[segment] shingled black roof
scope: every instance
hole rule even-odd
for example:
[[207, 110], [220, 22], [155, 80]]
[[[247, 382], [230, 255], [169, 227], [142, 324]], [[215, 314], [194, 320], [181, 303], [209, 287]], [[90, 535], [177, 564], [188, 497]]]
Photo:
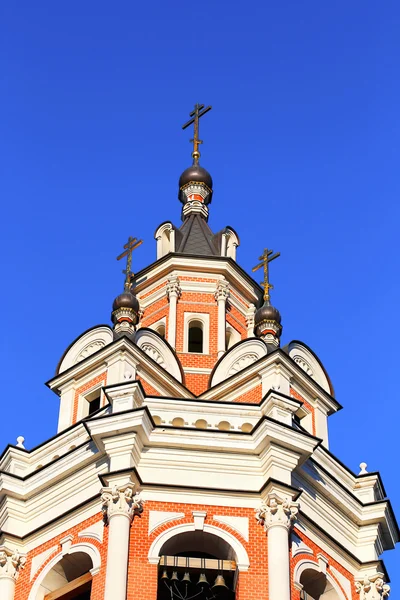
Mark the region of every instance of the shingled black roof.
[[176, 233], [180, 232], [176, 237], [176, 252], [190, 254], [220, 256], [220, 235], [213, 233], [205, 220], [198, 214], [192, 214], [185, 219], [185, 221]]

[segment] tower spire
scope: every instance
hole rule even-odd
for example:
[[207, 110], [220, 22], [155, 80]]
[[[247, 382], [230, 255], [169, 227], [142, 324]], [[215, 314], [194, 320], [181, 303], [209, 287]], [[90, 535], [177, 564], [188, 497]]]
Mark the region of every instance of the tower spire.
[[126, 269], [122, 271], [125, 275], [124, 290], [114, 301], [111, 316], [114, 326], [114, 336], [127, 335], [133, 335], [135, 331], [135, 327], [139, 319], [139, 302], [136, 296], [132, 290], [132, 280], [133, 274], [131, 270], [132, 260], [132, 252], [143, 243], [143, 240], [139, 240], [130, 236], [127, 243], [124, 246], [124, 252], [117, 257], [118, 261], [125, 257], [127, 258]]
[[182, 127], [182, 129], [186, 129], [188, 127], [192, 124], [194, 124], [194, 137], [190, 141], [193, 145], [193, 150], [192, 155], [193, 161], [193, 165], [198, 165], [200, 156], [199, 145], [203, 143], [203, 141], [199, 139], [199, 119], [212, 109], [212, 105], [204, 108], [205, 105], [196, 103], [193, 110], [190, 114], [191, 119], [185, 123]]

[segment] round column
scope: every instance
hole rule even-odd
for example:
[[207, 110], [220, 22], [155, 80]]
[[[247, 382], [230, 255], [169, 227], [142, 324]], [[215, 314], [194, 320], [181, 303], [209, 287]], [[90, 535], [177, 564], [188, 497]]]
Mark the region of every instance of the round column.
[[13, 552], [3, 546], [0, 549], [0, 596], [1, 600], [14, 600], [16, 581], [20, 570], [25, 566], [26, 558], [20, 555], [17, 551]]
[[229, 283], [224, 279], [218, 281], [217, 288], [215, 294], [215, 298], [218, 304], [218, 329], [217, 346], [218, 358], [220, 358], [224, 353], [226, 349], [226, 302], [229, 297]]
[[290, 573], [289, 550], [289, 532], [298, 512], [298, 503], [281, 498], [275, 494], [269, 494], [267, 500], [262, 505], [257, 514], [258, 520], [262, 523], [267, 534], [268, 546], [268, 578], [269, 600], [290, 600]]
[[106, 576], [104, 600], [126, 600], [129, 551], [130, 525], [135, 513], [142, 511], [142, 501], [139, 494], [134, 494], [133, 490], [134, 488], [133, 484], [128, 484], [123, 486], [116, 486], [113, 488], [103, 488], [101, 497], [103, 504], [103, 510], [106, 521], [109, 527], [107, 557]]
[[179, 279], [177, 276], [171, 276], [167, 283], [167, 295], [169, 299], [169, 308], [168, 331], [168, 342], [175, 350], [176, 346], [176, 334], [177, 312], [177, 301], [181, 294], [181, 291]]

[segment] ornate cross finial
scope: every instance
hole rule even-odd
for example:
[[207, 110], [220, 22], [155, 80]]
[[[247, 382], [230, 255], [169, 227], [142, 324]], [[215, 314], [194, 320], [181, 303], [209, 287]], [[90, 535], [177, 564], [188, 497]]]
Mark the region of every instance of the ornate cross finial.
[[193, 164], [197, 165], [200, 157], [199, 146], [203, 141], [199, 139], [199, 119], [209, 111], [211, 110], [211, 106], [204, 108], [204, 104], [196, 104], [193, 111], [190, 114], [191, 119], [182, 126], [182, 129], [185, 129], [193, 123], [194, 125], [194, 137], [190, 141], [193, 145], [193, 150], [192, 154], [193, 160]]
[[263, 254], [259, 257], [260, 263], [252, 269], [252, 273], [256, 271], [262, 267], [264, 268], [264, 279], [262, 284], [261, 284], [264, 289], [264, 301], [268, 303], [270, 299], [270, 295], [269, 290], [273, 289], [273, 285], [269, 283], [269, 263], [280, 256], [280, 252], [273, 254], [273, 250], [268, 250], [266, 247]]
[[131, 270], [132, 258], [132, 254], [133, 250], [140, 246], [143, 242], [143, 240], [137, 240], [137, 238], [133, 238], [130, 236], [127, 243], [123, 246], [125, 251], [116, 258], [119, 260], [126, 256], [127, 258], [127, 262], [126, 269], [122, 271], [125, 275], [124, 289], [129, 291], [131, 287], [131, 282], [133, 274]]

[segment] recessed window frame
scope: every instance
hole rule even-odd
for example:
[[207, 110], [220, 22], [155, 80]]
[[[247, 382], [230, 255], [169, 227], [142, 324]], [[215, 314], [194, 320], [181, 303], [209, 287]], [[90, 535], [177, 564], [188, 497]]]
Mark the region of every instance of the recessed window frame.
[[199, 353], [191, 353], [189, 354], [205, 355], [209, 355], [209, 346], [210, 342], [209, 338], [210, 334], [210, 315], [207, 313], [184, 313], [184, 346], [183, 353], [189, 353], [189, 331], [190, 323], [194, 321], [202, 323], [203, 339], [203, 351]]

